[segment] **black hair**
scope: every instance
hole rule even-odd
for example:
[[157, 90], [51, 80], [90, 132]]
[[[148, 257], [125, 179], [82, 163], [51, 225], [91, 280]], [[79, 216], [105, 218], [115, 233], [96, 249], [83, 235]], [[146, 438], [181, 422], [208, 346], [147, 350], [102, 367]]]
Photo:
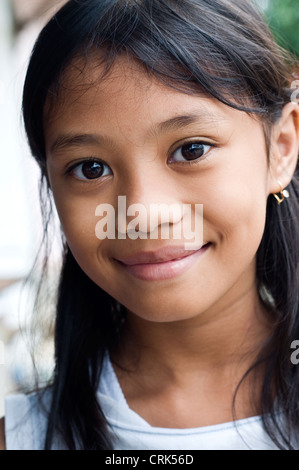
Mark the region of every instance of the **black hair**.
[[[32, 153], [41, 168], [41, 180], [50, 199], [50, 189], [47, 185], [46, 156], [44, 139], [45, 105], [47, 99], [55, 105], [64, 74], [75, 57], [86, 57], [99, 51], [108, 71], [121, 53], [139, 62], [145, 70], [167, 85], [187, 93], [204, 92], [229, 106], [257, 116], [263, 122], [267, 144], [272, 126], [279, 118], [286, 103], [290, 101], [292, 76], [291, 61], [275, 42], [262, 16], [249, 0], [70, 0], [50, 21], [40, 34], [33, 50], [26, 77], [23, 98], [24, 123]], [[96, 393], [104, 351], [118, 341], [125, 318], [125, 309], [86, 276], [74, 258], [65, 240], [64, 259], [57, 298], [55, 337], [55, 372], [52, 385], [52, 397], [45, 448], [51, 448], [55, 432], [59, 432], [68, 449], [111, 449], [113, 445], [108, 425], [96, 397]], [[257, 284], [261, 299], [273, 320], [273, 333], [261, 350], [252, 370], [260, 364], [264, 366], [264, 381], [259, 405], [265, 429], [279, 448], [292, 448], [299, 425], [298, 399], [299, 369], [290, 362], [290, 345], [293, 339], [299, 338], [298, 286], [299, 244], [298, 167], [289, 186], [290, 198], [279, 207], [271, 196], [268, 201], [265, 230], [257, 255]], [[282, 427], [277, 418], [277, 410], [283, 412], [286, 425]]]

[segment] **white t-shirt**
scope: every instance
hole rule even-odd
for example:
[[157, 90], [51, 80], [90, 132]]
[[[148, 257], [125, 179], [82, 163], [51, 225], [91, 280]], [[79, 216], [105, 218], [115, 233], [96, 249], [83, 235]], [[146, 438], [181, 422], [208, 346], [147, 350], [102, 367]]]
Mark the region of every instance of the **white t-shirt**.
[[[197, 428], [183, 429], [172, 429], [154, 427], [149, 424], [128, 406], [119, 384], [108, 356], [106, 356], [104, 363], [98, 390], [98, 400], [110, 426], [115, 450], [251, 450], [273, 450], [277, 448], [265, 432], [260, 417], [252, 417], [232, 422]], [[42, 403], [38, 404], [38, 394], [24, 395], [15, 395], [6, 398], [5, 415], [6, 450], [43, 450], [47, 421], [45, 410], [49, 407], [50, 390], [42, 397]], [[63, 449], [63, 444], [56, 439], [53, 449]]]

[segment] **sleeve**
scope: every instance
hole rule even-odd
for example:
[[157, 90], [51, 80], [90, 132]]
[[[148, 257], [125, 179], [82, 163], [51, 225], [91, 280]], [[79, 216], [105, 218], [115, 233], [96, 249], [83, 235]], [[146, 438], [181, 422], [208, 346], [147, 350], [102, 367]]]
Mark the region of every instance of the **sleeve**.
[[30, 415], [30, 405], [28, 396], [19, 394], [21, 395], [13, 395], [6, 398], [5, 403], [5, 430], [6, 450], [34, 450], [34, 445], [33, 438], [34, 432]]
[[47, 425], [47, 418], [46, 413], [43, 412], [40, 406], [37, 394], [27, 395], [23, 394], [8, 396], [5, 401], [5, 430], [6, 450], [43, 450]]

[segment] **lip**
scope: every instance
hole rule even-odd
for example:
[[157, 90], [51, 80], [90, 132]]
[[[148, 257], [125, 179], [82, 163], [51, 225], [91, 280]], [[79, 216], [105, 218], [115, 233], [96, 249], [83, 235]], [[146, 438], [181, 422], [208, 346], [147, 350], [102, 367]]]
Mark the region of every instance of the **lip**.
[[139, 252], [129, 257], [116, 259], [123, 266], [126, 271], [138, 279], [150, 281], [156, 281], [170, 279], [177, 277], [187, 271], [205, 252], [209, 247], [211, 243], [207, 243], [197, 250], [187, 250], [181, 246], [164, 247], [154, 252]]

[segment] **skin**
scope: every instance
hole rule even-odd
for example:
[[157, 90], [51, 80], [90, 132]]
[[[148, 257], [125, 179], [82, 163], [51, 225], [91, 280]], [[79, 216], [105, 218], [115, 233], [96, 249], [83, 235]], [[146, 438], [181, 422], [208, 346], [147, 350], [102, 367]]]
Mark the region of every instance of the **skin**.
[[[88, 63], [84, 69], [78, 61], [66, 72], [64, 91], [58, 102], [45, 113], [45, 134], [48, 176], [63, 229], [70, 247], [79, 264], [91, 279], [126, 307], [129, 316], [120, 346], [111, 352], [115, 370], [129, 406], [154, 426], [185, 428], [215, 424], [232, 420], [232, 399], [237, 384], [251, 363], [272, 328], [266, 312], [258, 297], [255, 276], [256, 253], [264, 231], [267, 197], [281, 190], [278, 179], [286, 188], [294, 173], [298, 152], [298, 106], [290, 102], [284, 109], [282, 117], [272, 130], [271, 159], [267, 156], [263, 127], [258, 120], [202, 94], [190, 96], [171, 89], [144, 72], [137, 63], [120, 57], [105, 80], [99, 80], [101, 70]], [[208, 250], [185, 272], [176, 278], [157, 281], [140, 280], [130, 274], [115, 260], [142, 251], [152, 251], [177, 241], [173, 240], [108, 240], [99, 240], [95, 235], [95, 208], [103, 202], [117, 207], [117, 195], [126, 195], [127, 205], [141, 203], [148, 208], [151, 203], [204, 204], [204, 243], [210, 242]], [[259, 410], [251, 403], [251, 378], [243, 382], [236, 402], [238, 418], [255, 415]], [[191, 164], [174, 158], [175, 152], [187, 141], [205, 142], [205, 155]], [[92, 180], [82, 180], [78, 165], [90, 157], [101, 159], [107, 166], [105, 176]], [[199, 116], [193, 122], [183, 126], [160, 126], [165, 121], [190, 114]], [[86, 141], [67, 142], [64, 136], [85, 134], [97, 136], [97, 141]], [[260, 369], [255, 379], [257, 396], [262, 373]]]
[[[235, 111], [210, 98], [189, 96], [169, 89], [149, 78], [136, 66], [120, 62], [104, 82], [82, 92], [88, 76], [97, 75], [97, 71], [86, 69], [84, 74], [77, 77], [77, 87], [70, 70], [65, 87], [72, 85], [53, 119], [49, 119], [45, 128], [49, 179], [62, 225], [70, 247], [81, 267], [96, 283], [124, 305], [137, 317], [146, 321], [162, 323], [196, 319], [204, 324], [228, 306], [245, 291], [254, 283], [255, 255], [264, 230], [266, 200], [271, 188], [262, 127], [243, 113]], [[204, 204], [204, 240], [213, 244], [200, 262], [181, 278], [157, 283], [140, 281], [127, 274], [113, 259], [128, 256], [142, 250], [153, 251], [170, 243], [163, 240], [98, 240], [95, 236], [95, 210], [98, 204], [107, 203], [117, 207], [117, 195], [126, 195], [127, 205], [141, 203], [148, 208], [150, 204], [162, 202], [168, 203]], [[81, 181], [73, 174], [65, 174], [67, 167], [91, 156], [100, 158], [108, 164], [113, 173], [97, 180]], [[170, 163], [168, 155], [188, 139], [200, 139], [214, 145], [203, 158], [190, 165], [186, 162]], [[103, 144], [67, 145], [52, 150], [53, 145], [61, 135], [89, 134], [106, 136], [109, 141]], [[203, 115], [196, 123], [178, 130], [156, 133], [152, 132], [160, 123], [176, 116], [199, 112]]]
[[[172, 90], [146, 74], [136, 63], [119, 58], [112, 71], [104, 81], [99, 81], [99, 70], [90, 65], [78, 72], [78, 64], [65, 76], [66, 92], [55, 112], [46, 116], [45, 132], [48, 174], [62, 226], [71, 249], [79, 264], [89, 277], [128, 309], [127, 325], [119, 348], [111, 352], [117, 375], [129, 405], [152, 425], [170, 427], [194, 427], [232, 420], [232, 398], [237, 384], [251, 363], [271, 328], [257, 294], [255, 275], [256, 253], [264, 231], [267, 197], [280, 189], [278, 178], [286, 187], [293, 174], [298, 153], [298, 106], [289, 104], [279, 125], [273, 130], [271, 160], [267, 156], [263, 127], [258, 120], [204, 95], [192, 96]], [[167, 203], [204, 204], [204, 243], [211, 243], [204, 255], [183, 274], [170, 280], [146, 281], [134, 278], [115, 260], [142, 251], [153, 251], [170, 243], [166, 240], [109, 240], [98, 240], [95, 236], [95, 209], [99, 203], [107, 203], [116, 207], [118, 195], [126, 195], [128, 205], [141, 202], [147, 208], [153, 203]], [[90, 156], [101, 158], [107, 165], [105, 176], [94, 180], [81, 180], [77, 169], [66, 174], [66, 169]], [[176, 152], [187, 141], [200, 141], [206, 144], [204, 156], [193, 162], [180, 161]], [[248, 379], [240, 391], [237, 403], [238, 417], [245, 417], [259, 412], [251, 403], [250, 384]], [[97, 136], [98, 142], [52, 147], [61, 137], [70, 134], [91, 134]], [[190, 114], [199, 116], [193, 123], [182, 126], [160, 126], [165, 121]]]

